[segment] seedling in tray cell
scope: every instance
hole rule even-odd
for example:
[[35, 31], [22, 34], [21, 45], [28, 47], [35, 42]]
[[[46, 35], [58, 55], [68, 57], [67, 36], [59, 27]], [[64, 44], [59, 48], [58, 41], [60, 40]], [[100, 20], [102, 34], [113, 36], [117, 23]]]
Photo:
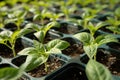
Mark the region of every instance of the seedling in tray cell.
[[31, 30], [25, 29], [20, 29], [22, 30], [17, 30], [13, 32], [12, 32], [8, 30], [4, 30], [0, 32], [0, 43], [5, 45], [6, 46], [10, 49], [12, 50], [14, 57], [16, 56], [15, 47], [16, 40], [30, 31]]
[[47, 63], [46, 63], [48, 59], [51, 54], [59, 54], [62, 52], [60, 51], [68, 47], [69, 45], [69, 43], [65, 41], [59, 39], [55, 39], [51, 41], [46, 44], [41, 43], [35, 40], [34, 41], [34, 46], [33, 47], [29, 47], [24, 49], [17, 54], [22, 55], [27, 55], [27, 59], [26, 59], [25, 63], [22, 64], [26, 66], [26, 69], [24, 70], [28, 71], [32, 70], [39, 66], [40, 65], [45, 64], [45, 71], [47, 71]]
[[[102, 45], [103, 44], [105, 44], [111, 42], [117, 42], [117, 39], [112, 35], [102, 35], [98, 36], [95, 38], [90, 34], [86, 32], [82, 32], [82, 33], [75, 34], [74, 37], [81, 41], [83, 44], [83, 48], [85, 52], [89, 58], [90, 59], [87, 64], [86, 67], [86, 74], [88, 78], [88, 80], [97, 80], [95, 79], [100, 80], [112, 80], [111, 74], [110, 73], [108, 69], [100, 63], [96, 61], [96, 56], [98, 47]], [[94, 74], [94, 78], [93, 76]]]

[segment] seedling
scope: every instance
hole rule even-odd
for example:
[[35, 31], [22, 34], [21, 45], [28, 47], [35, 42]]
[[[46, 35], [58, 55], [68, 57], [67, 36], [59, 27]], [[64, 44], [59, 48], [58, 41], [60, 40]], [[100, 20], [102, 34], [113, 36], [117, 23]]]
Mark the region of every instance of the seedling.
[[22, 30], [17, 30], [13, 32], [12, 32], [8, 30], [4, 30], [0, 32], [0, 43], [5, 45], [12, 50], [14, 57], [16, 56], [15, 47], [16, 40], [22, 36], [26, 34], [30, 31], [32, 30], [24, 29], [20, 29]]
[[42, 65], [44, 62], [45, 66], [45, 71], [47, 71], [47, 64], [46, 66], [47, 62], [47, 61], [50, 55], [54, 53], [55, 54], [59, 54], [62, 52], [60, 51], [68, 47], [69, 45], [69, 43], [65, 41], [59, 39], [55, 39], [51, 41], [46, 44], [43, 44], [39, 42], [34, 40], [34, 46], [33, 47], [29, 47], [24, 49], [17, 54], [22, 55], [28, 55], [26, 60], [24, 64], [25, 66], [26, 64], [26, 71], [28, 71], [32, 70], [40, 65]]
[[19, 10], [16, 11], [12, 10], [15, 12], [8, 13], [8, 18], [10, 18], [5, 20], [5, 24], [13, 22], [17, 25], [17, 30], [21, 30], [20, 29], [21, 24], [24, 22], [24, 19], [27, 13], [28, 12], [20, 10], [18, 11]]
[[[90, 59], [87, 64], [86, 67], [86, 74], [89, 80], [97, 80], [95, 79], [100, 80], [104, 80], [104, 79], [108, 80], [112, 80], [111, 75], [109, 71], [105, 66], [100, 63], [96, 61], [96, 56], [98, 47], [104, 44], [111, 42], [117, 42], [117, 39], [112, 35], [103, 35], [97, 36], [95, 39], [90, 33], [84, 32], [76, 34], [75, 33], [74, 37], [81, 41], [83, 44], [83, 48], [85, 52], [89, 58]], [[94, 57], [94, 61], [93, 59]], [[94, 78], [93, 76], [94, 74]]]
[[98, 47], [104, 44], [111, 42], [117, 42], [118, 40], [112, 35], [103, 35], [97, 36], [95, 39], [90, 33], [84, 32], [80, 33], [78, 33], [74, 35], [74, 37], [81, 41], [83, 44], [83, 48], [85, 52], [91, 60], [94, 56], [95, 61], [96, 60], [96, 56]]
[[119, 21], [117, 17], [111, 18], [112, 17], [108, 17], [108, 20], [106, 22], [111, 25], [106, 27], [106, 28], [113, 32], [115, 34], [120, 34], [120, 26], [119, 28], [120, 24], [120, 19]]

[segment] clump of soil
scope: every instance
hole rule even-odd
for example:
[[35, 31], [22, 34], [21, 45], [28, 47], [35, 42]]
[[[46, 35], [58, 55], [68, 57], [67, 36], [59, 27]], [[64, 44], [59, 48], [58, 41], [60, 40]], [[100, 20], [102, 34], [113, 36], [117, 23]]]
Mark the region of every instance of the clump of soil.
[[47, 71], [45, 71], [45, 65], [43, 64], [38, 67], [37, 68], [33, 70], [28, 72], [28, 74], [34, 77], [41, 77], [46, 75], [52, 72], [58, 68], [62, 66], [62, 65], [61, 61], [57, 58], [55, 58], [55, 59], [51, 61], [52, 60], [48, 60], [47, 63]]

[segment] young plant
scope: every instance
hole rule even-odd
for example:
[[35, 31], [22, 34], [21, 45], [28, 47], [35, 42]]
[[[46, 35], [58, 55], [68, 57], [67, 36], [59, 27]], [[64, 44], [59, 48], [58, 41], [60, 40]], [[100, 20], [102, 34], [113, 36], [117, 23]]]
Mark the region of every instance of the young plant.
[[24, 28], [29, 29], [36, 31], [34, 34], [42, 44], [43, 42], [45, 37], [50, 28], [51, 28], [58, 24], [57, 22], [51, 22], [43, 26], [40, 26], [36, 24], [31, 23], [26, 25], [27, 26]]
[[104, 25], [108, 25], [106, 23], [102, 22], [100, 22], [95, 25], [91, 22], [89, 22], [87, 28], [89, 30], [91, 35], [94, 36], [96, 31], [100, 29], [100, 28], [106, 26]]
[[95, 61], [96, 60], [96, 56], [98, 47], [104, 44], [111, 42], [117, 42], [118, 40], [112, 35], [103, 35], [105, 34], [96, 37], [95, 39], [91, 34], [86, 32], [81, 32], [83, 33], [78, 33], [74, 35], [74, 37], [81, 41], [83, 44], [83, 48], [88, 57], [91, 59], [94, 57]]
[[21, 24], [24, 22], [24, 19], [27, 13], [27, 11], [20, 10], [16, 10], [15, 12], [14, 8], [12, 12], [8, 12], [8, 19], [6, 19], [4, 23], [7, 24], [8, 23], [12, 23], [10, 22], [14, 23], [13, 22], [17, 25], [17, 30], [21, 30], [20, 29]]
[[112, 17], [108, 17], [108, 20], [106, 22], [111, 25], [106, 27], [106, 28], [113, 32], [115, 34], [120, 34], [120, 26], [119, 28], [120, 24], [120, 19], [119, 21], [117, 17], [111, 18]]
[[12, 50], [14, 57], [16, 56], [15, 47], [16, 40], [22, 36], [26, 34], [30, 31], [32, 30], [24, 29], [20, 29], [22, 30], [17, 30], [13, 32], [12, 32], [8, 30], [4, 30], [0, 32], [0, 43], [5, 45]]
[[[97, 80], [95, 79], [100, 80], [112, 80], [111, 75], [109, 71], [105, 66], [100, 63], [96, 61], [96, 56], [98, 47], [104, 44], [111, 42], [117, 42], [117, 39], [112, 35], [102, 35], [98, 36], [95, 38], [90, 34], [86, 32], [82, 32], [82, 33], [75, 34], [74, 37], [81, 41], [83, 44], [83, 48], [85, 52], [89, 58], [90, 59], [87, 64], [86, 67], [86, 74], [88, 78], [88, 80]], [[93, 59], [94, 57], [94, 61]]]
[[86, 29], [89, 21], [95, 17], [95, 15], [90, 15], [90, 13], [86, 11], [86, 12], [83, 13], [81, 17], [82, 17], [82, 20], [79, 20], [79, 22], [84, 29]]
[[53, 54], [59, 54], [62, 52], [60, 51], [68, 47], [69, 45], [69, 43], [65, 41], [59, 39], [55, 39], [51, 41], [46, 44], [43, 44], [39, 42], [34, 40], [34, 44], [33, 47], [29, 47], [24, 49], [17, 54], [22, 55], [27, 55], [27, 58], [24, 64], [25, 66], [26, 64], [26, 69], [24, 70], [28, 71], [32, 70], [40, 65], [45, 64], [45, 71], [47, 71], [47, 61], [50, 55]]

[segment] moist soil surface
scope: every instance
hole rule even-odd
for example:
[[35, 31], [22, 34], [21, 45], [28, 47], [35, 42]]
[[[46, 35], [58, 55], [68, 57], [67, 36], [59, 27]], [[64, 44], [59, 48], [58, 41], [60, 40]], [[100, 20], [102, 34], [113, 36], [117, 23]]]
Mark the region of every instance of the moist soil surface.
[[28, 74], [34, 77], [41, 77], [46, 75], [52, 72], [58, 68], [62, 66], [62, 65], [61, 61], [57, 58], [55, 58], [55, 59], [51, 61], [52, 60], [48, 60], [47, 63], [47, 71], [45, 71], [45, 65], [43, 65], [45, 64], [41, 65], [35, 69], [31, 71], [27, 72]]

